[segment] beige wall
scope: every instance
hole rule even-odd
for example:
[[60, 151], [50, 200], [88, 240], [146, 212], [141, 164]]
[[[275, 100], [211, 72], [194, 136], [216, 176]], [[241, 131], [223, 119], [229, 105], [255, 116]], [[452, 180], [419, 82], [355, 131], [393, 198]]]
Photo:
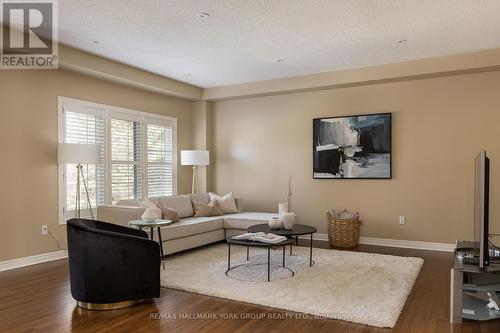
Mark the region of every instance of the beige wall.
[[213, 158], [213, 147], [212, 142], [213, 132], [212, 134], [213, 103], [208, 101], [200, 101], [192, 103], [192, 120], [193, 144], [192, 149], [201, 150], [208, 150], [210, 153], [210, 166], [202, 166], [198, 167], [198, 177], [199, 191], [202, 192], [212, 191], [212, 173], [214, 169]]
[[[214, 141], [217, 167], [213, 179], [217, 192], [233, 191], [244, 198], [248, 209], [263, 211], [276, 211], [278, 202], [286, 201], [288, 175], [293, 172], [293, 204], [301, 222], [317, 226], [320, 233], [326, 233], [325, 211], [329, 208], [344, 208], [359, 211], [363, 220], [361, 236], [452, 243], [457, 239], [471, 239], [473, 224], [473, 159], [481, 148], [486, 148], [492, 161], [491, 180], [491, 208], [492, 232], [500, 233], [500, 198], [500, 140], [498, 135], [500, 120], [500, 71], [390, 83], [247, 99], [216, 102], [214, 113]], [[369, 113], [393, 112], [393, 180], [312, 180], [312, 119], [316, 117]], [[398, 218], [401, 214], [407, 217], [407, 225], [399, 225]]]
[[[151, 93], [61, 70], [14, 70], [10, 71], [2, 70], [0, 74], [0, 149], [1, 153], [0, 176], [2, 187], [0, 194], [0, 261], [58, 250], [55, 243], [49, 236], [41, 236], [40, 226], [45, 224], [60, 240], [65, 248], [65, 226], [58, 226], [57, 165], [58, 116], [58, 96], [63, 96], [175, 117], [178, 119], [178, 137], [179, 149], [191, 149], [191, 102], [158, 94]], [[179, 167], [178, 193], [190, 192], [191, 170]]]

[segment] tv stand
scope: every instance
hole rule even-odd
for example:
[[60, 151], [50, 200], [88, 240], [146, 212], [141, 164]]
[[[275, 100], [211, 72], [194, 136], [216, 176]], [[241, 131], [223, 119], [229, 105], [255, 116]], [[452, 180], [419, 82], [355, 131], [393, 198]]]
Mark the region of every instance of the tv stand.
[[493, 308], [490, 308], [486, 305], [493, 300], [500, 306], [500, 263], [491, 263], [482, 270], [476, 265], [467, 263], [469, 259], [473, 259], [473, 256], [466, 256], [467, 260], [464, 262], [462, 254], [471, 251], [466, 251], [474, 248], [473, 242], [467, 241], [457, 241], [453, 266], [451, 270], [450, 289], [450, 323], [460, 323], [464, 320], [487, 320], [500, 318], [500, 312]]

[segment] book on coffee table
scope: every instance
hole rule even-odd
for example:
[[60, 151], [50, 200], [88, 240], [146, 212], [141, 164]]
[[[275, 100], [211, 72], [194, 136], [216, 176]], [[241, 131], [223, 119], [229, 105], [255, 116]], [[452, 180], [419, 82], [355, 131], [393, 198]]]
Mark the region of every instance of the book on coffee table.
[[231, 237], [233, 238], [231, 239], [238, 240], [248, 240], [252, 241], [272, 244], [276, 244], [281, 242], [287, 239], [287, 237], [274, 234], [270, 233], [258, 232], [254, 233], [247, 233]]

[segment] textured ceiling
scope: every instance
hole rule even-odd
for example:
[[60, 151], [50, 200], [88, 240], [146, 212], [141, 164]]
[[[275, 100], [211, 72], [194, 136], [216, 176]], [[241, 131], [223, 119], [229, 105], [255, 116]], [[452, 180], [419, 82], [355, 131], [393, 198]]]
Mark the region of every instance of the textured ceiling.
[[[403, 61], [500, 47], [500, 0], [241, 0], [145, 0], [141, 1], [107, 0], [59, 0], [59, 12], [60, 42], [152, 72], [203, 87], [226, 85]], [[197, 17], [200, 12], [210, 13], [208, 18]], [[408, 40], [402, 44], [395, 42], [402, 39]], [[280, 64], [276, 59], [285, 59]]]

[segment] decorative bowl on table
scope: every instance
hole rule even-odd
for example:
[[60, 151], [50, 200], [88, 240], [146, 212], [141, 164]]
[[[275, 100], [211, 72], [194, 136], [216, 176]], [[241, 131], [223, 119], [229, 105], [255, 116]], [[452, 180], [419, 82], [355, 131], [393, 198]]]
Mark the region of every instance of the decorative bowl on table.
[[268, 223], [270, 229], [281, 229], [283, 224], [282, 221], [279, 217], [271, 217]]
[[157, 220], [162, 218], [161, 211], [160, 209], [156, 208], [147, 208], [144, 212], [142, 216], [141, 215], [142, 220], [148, 223], [153, 223]]

